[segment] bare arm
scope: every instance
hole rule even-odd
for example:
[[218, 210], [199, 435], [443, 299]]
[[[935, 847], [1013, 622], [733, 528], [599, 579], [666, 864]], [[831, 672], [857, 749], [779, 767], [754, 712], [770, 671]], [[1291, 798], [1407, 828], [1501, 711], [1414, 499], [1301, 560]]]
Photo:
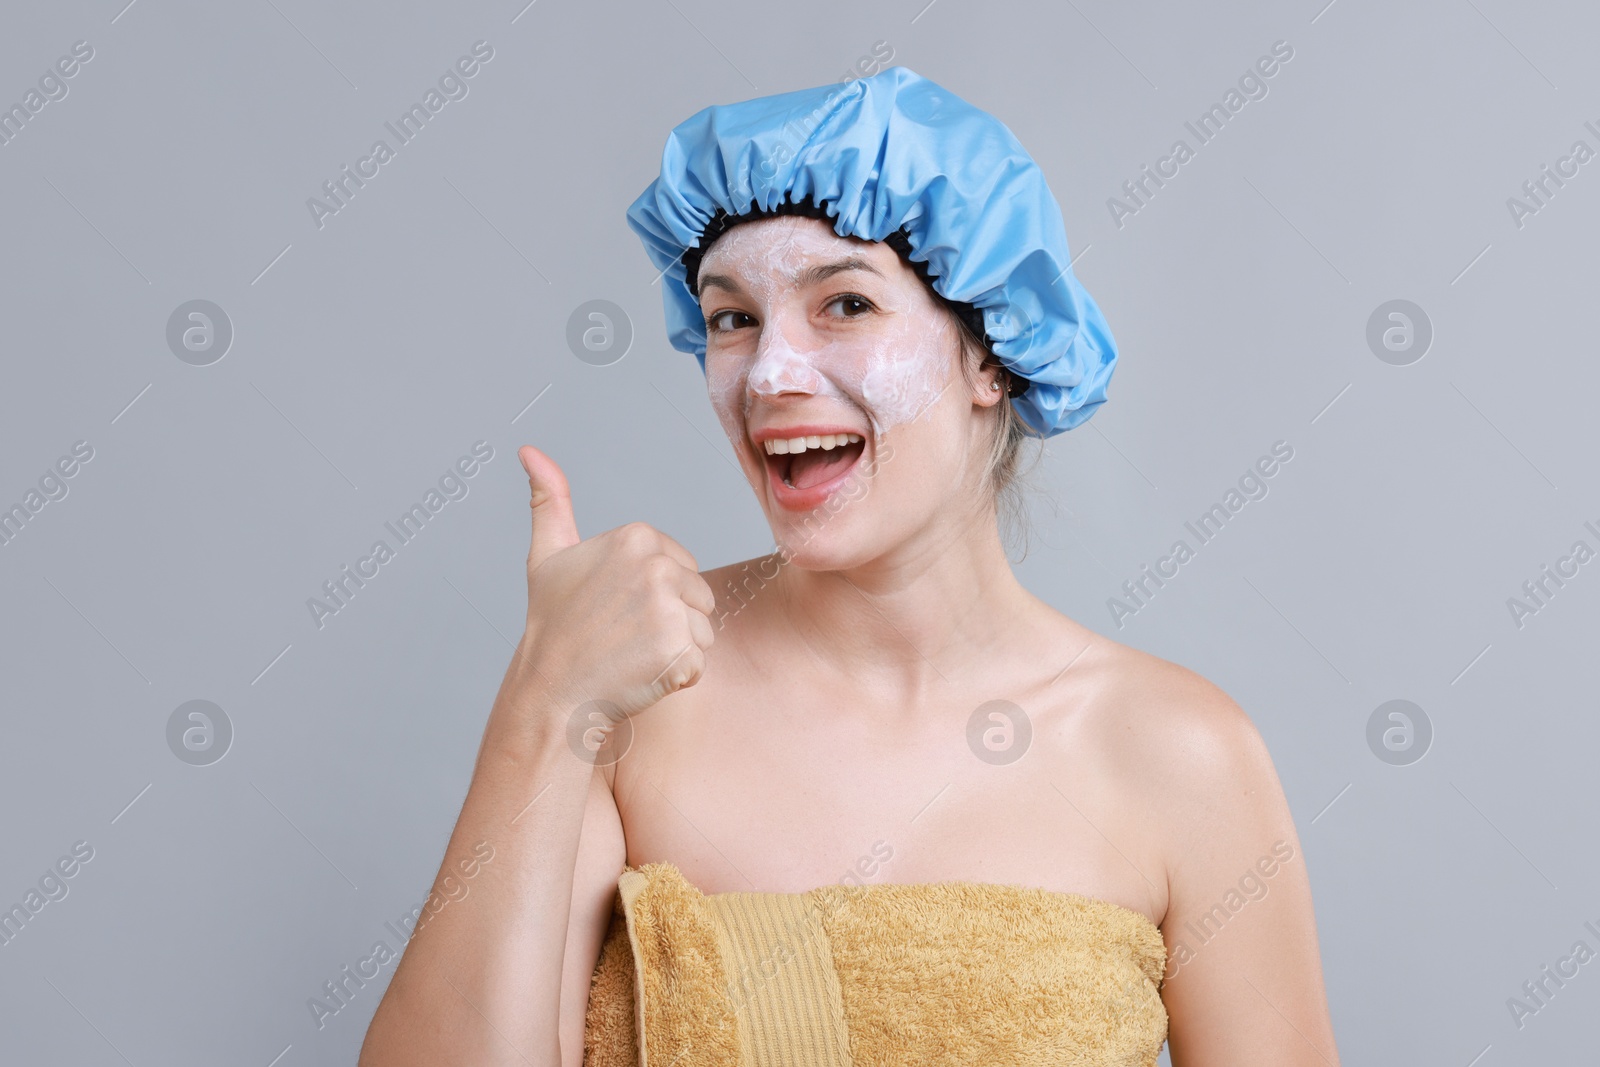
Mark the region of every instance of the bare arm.
[[569, 722], [609, 727], [699, 679], [713, 635], [709, 617], [715, 599], [683, 546], [643, 524], [630, 524], [580, 542], [564, 476], [550, 458], [525, 445], [521, 457], [530, 477], [533, 534], [528, 563], [529, 607], [527, 626], [491, 710], [465, 802], [425, 910], [369, 1029], [360, 1058], [362, 1067], [452, 1064], [580, 1064], [588, 984], [610, 919], [610, 904], [625, 857], [622, 829], [605, 774], [596, 768], [594, 736], [573, 737]]
[[[568, 750], [560, 717], [544, 707], [525, 708], [536, 726], [509, 738], [504, 723], [529, 687], [519, 655], [508, 672], [481, 747], [473, 779], [417, 933], [413, 935], [369, 1029], [360, 1060], [362, 1067], [397, 1067], [408, 1064], [559, 1063], [558, 1018], [576, 859], [585, 809], [597, 771]], [[483, 855], [486, 841], [491, 858], [467, 881], [461, 864]], [[590, 907], [575, 916], [580, 933], [595, 920]], [[468, 887], [460, 897], [447, 879]]]
[[592, 976], [611, 921], [618, 880], [626, 863], [626, 845], [619, 813], [606, 775], [597, 772], [592, 780], [577, 859], [561, 989], [560, 1031], [563, 1067], [582, 1067], [586, 1016]]
[[1170, 1054], [1175, 1067], [1338, 1067], [1339, 1060], [1326, 1001], [1307, 869], [1289, 809], [1265, 745], [1244, 712], [1216, 688], [1202, 684], [1198, 711], [1185, 715], [1179, 742], [1187, 769], [1177, 774], [1169, 882], [1170, 904], [1162, 926], [1170, 955], [1162, 994], [1169, 1016]]

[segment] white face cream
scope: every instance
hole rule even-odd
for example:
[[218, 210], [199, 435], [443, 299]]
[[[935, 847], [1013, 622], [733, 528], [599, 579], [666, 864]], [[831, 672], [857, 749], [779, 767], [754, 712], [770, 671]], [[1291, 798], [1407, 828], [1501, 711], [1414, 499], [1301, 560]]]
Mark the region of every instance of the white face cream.
[[[710, 314], [706, 370], [711, 401], [731, 440], [740, 441], [756, 404], [787, 394], [829, 398], [863, 413], [877, 439], [923, 415], [946, 389], [954, 373], [955, 327], [897, 255], [884, 256], [881, 248], [837, 236], [825, 221], [795, 215], [739, 224], [716, 241], [701, 264], [702, 307]], [[806, 287], [798, 279], [800, 272], [855, 256], [873, 265], [882, 275], [846, 270]], [[742, 290], [741, 296], [704, 282], [711, 274], [730, 276]], [[857, 291], [875, 307], [836, 296]]]

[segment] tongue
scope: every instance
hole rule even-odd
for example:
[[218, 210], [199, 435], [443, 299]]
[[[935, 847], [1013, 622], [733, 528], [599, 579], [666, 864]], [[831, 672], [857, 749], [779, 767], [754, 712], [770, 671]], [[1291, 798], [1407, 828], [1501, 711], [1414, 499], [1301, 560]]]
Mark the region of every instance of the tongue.
[[788, 481], [796, 488], [805, 489], [823, 483], [837, 476], [858, 459], [864, 446], [860, 442], [827, 450], [809, 449], [792, 457]]

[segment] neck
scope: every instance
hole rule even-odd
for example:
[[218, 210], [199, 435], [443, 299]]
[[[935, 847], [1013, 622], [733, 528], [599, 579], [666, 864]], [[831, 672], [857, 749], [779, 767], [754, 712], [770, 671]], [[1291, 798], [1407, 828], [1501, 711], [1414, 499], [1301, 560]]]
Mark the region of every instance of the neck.
[[798, 637], [805, 654], [878, 697], [910, 701], [972, 680], [971, 665], [1006, 647], [1007, 637], [1030, 617], [1038, 602], [1015, 579], [998, 530], [992, 506], [953, 521], [937, 522], [889, 554], [853, 569], [834, 571], [809, 571], [793, 566], [783, 568], [776, 604], [790, 633]]

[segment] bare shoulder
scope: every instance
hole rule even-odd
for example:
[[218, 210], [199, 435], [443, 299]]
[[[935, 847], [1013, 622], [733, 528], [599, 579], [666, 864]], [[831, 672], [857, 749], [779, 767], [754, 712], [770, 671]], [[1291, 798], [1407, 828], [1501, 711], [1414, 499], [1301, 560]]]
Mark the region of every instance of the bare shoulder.
[[1095, 701], [1095, 712], [1118, 724], [1130, 744], [1135, 745], [1142, 760], [1162, 769], [1169, 778], [1194, 784], [1209, 771], [1265, 756], [1265, 747], [1250, 717], [1227, 692], [1190, 668], [1096, 634], [1088, 655], [1094, 656], [1100, 700]]
[[1281, 788], [1266, 745], [1251, 718], [1228, 693], [1192, 669], [1095, 634], [1084, 653], [1084, 681], [1092, 698], [1084, 703], [1089, 728], [1114, 766], [1135, 783], [1156, 817], [1169, 846], [1177, 849], [1198, 840], [1217, 842], [1248, 825], [1279, 824], [1286, 815]]
[[1139, 826], [1166, 873], [1166, 900], [1159, 924], [1169, 953], [1161, 993], [1168, 1015], [1173, 1064], [1260, 1062], [1327, 1067], [1338, 1062], [1322, 979], [1309, 875], [1288, 804], [1264, 741], [1245, 711], [1222, 689], [1188, 668], [1101, 637], [1089, 643], [1101, 696], [1092, 711], [1101, 749], [1115, 766], [1120, 793], [1142, 804]]

